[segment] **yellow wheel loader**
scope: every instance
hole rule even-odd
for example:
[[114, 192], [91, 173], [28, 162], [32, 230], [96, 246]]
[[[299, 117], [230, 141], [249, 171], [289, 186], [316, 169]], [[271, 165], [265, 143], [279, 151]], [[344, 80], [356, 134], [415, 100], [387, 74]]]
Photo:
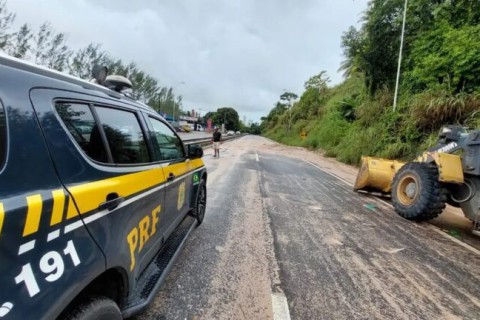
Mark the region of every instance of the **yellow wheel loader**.
[[439, 135], [437, 145], [429, 149], [412, 162], [407, 163], [394, 160], [368, 157], [362, 157], [362, 164], [354, 186], [354, 191], [379, 192], [383, 194], [390, 194], [394, 208], [399, 215], [409, 220], [420, 221], [430, 220], [441, 214], [447, 202], [456, 207], [460, 207], [467, 218], [474, 222], [474, 231], [479, 231], [480, 187], [480, 129], [468, 132], [461, 126], [445, 126]]

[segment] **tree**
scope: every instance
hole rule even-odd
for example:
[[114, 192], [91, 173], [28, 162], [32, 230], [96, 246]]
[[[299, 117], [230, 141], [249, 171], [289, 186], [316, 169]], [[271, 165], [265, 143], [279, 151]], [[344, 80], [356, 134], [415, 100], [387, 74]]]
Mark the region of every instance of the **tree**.
[[[436, 84], [443, 84], [450, 92], [457, 93], [465, 90], [472, 91], [476, 88], [480, 87], [480, 63], [478, 57], [480, 57], [480, 25], [475, 26], [466, 26], [456, 29], [448, 26], [427, 33], [416, 42], [416, 46], [414, 50], [412, 59], [415, 63], [415, 68], [411, 71], [410, 76], [417, 86], [417, 89], [424, 89], [432, 86]], [[432, 46], [432, 38], [436, 40]]]
[[162, 113], [166, 113], [172, 116], [175, 110], [175, 119], [178, 119], [178, 114], [182, 114], [181, 109], [182, 108], [181, 99], [175, 103], [175, 97], [173, 93], [173, 89], [165, 87], [158, 87], [153, 97], [149, 100], [147, 104], [151, 106], [155, 111]]
[[10, 32], [10, 30], [17, 16], [13, 13], [8, 12], [6, 5], [6, 0], [2, 0], [4, 1], [0, 1], [0, 50], [5, 50], [9, 47], [10, 43], [10, 39], [13, 37], [14, 33]]
[[27, 57], [27, 53], [31, 50], [31, 39], [34, 37], [30, 28], [27, 24], [23, 24], [18, 32], [15, 33], [11, 39], [11, 44], [8, 50], [8, 54], [17, 58], [23, 59]]
[[362, 47], [360, 62], [365, 74], [366, 85], [369, 89], [371, 94], [384, 87], [392, 88], [394, 86], [397, 69], [398, 51], [399, 53], [401, 28], [404, 4], [404, 0], [374, 0], [370, 2], [366, 15], [366, 21], [363, 28], [366, 35], [365, 41]]
[[225, 129], [227, 130], [231, 130], [236, 131], [240, 130], [240, 121], [239, 116], [236, 110], [232, 108], [228, 107], [224, 107], [226, 108], [219, 108], [214, 114], [212, 119], [214, 123], [214, 124], [218, 125], [221, 124], [225, 124]]
[[[478, 86], [477, 79], [477, 66], [474, 56], [478, 57], [476, 46], [478, 39], [475, 34], [480, 23], [480, 1], [464, 0], [418, 0], [409, 2], [403, 51], [402, 76], [403, 84], [406, 88], [421, 91], [436, 83], [450, 83], [453, 92], [458, 92], [462, 90], [472, 90]], [[396, 78], [404, 0], [371, 0], [363, 18], [363, 24], [360, 31], [352, 27], [343, 34], [342, 39], [343, 53], [346, 59], [342, 63], [340, 69], [345, 71], [345, 76], [349, 76], [354, 72], [360, 71], [364, 73], [365, 83], [372, 97], [376, 91], [385, 87], [392, 88]]]
[[289, 132], [291, 128], [292, 116], [292, 110], [291, 110], [293, 106], [292, 104], [292, 100], [294, 100], [298, 98], [298, 97], [299, 96], [294, 93], [289, 92], [285, 92], [280, 96], [280, 100], [287, 104], [284, 106], [287, 107], [289, 111], [288, 123], [287, 124], [286, 131]]
[[[313, 89], [318, 91], [321, 93], [325, 93], [328, 88], [328, 82], [330, 82], [330, 80], [326, 74], [326, 71], [321, 71], [319, 74], [315, 75], [310, 78], [305, 82], [304, 86], [306, 90]], [[297, 97], [293, 98], [296, 99]]]
[[121, 59], [115, 59], [102, 49], [100, 45], [91, 43], [87, 47], [72, 51], [67, 46], [65, 34], [54, 30], [49, 22], [43, 23], [37, 31], [33, 32], [29, 24], [24, 24], [16, 31], [12, 30], [16, 15], [7, 11], [5, 0], [0, 0], [0, 49], [18, 58], [32, 60], [36, 63], [60, 71], [67, 72], [83, 79], [88, 80], [92, 77], [91, 73], [95, 65], [102, 65], [107, 67], [110, 74], [116, 74], [126, 76], [133, 84], [133, 98], [150, 105], [159, 112], [172, 114], [174, 110], [176, 115], [184, 114], [182, 107], [182, 97], [174, 95], [172, 88], [160, 86], [157, 80], [142, 70], [133, 62], [126, 64]]
[[419, 92], [432, 87], [440, 85], [451, 93], [458, 93], [462, 91], [472, 92], [480, 87], [479, 69], [480, 65], [478, 61], [479, 47], [480, 2], [467, 0], [445, 1], [434, 1], [420, 0], [413, 3], [411, 9], [412, 13], [407, 22], [413, 26], [415, 33], [409, 35], [409, 53], [406, 58], [406, 69], [405, 86], [414, 92]]
[[348, 31], [344, 32], [341, 39], [342, 43], [343, 54], [346, 58], [341, 64], [339, 71], [344, 71], [343, 76], [347, 78], [356, 72], [363, 72], [362, 66], [361, 59], [363, 52], [364, 38], [359, 30], [352, 26]]
[[307, 89], [302, 95], [299, 102], [292, 110], [294, 113], [294, 118], [305, 119], [316, 116], [321, 107], [325, 102], [329, 96], [328, 91], [328, 87], [323, 87], [322, 91], [312, 88]]
[[66, 45], [65, 36], [63, 33], [59, 33], [55, 34], [49, 22], [45, 22], [41, 27], [35, 38], [35, 45], [34, 49], [35, 63], [43, 65], [49, 68], [58, 70], [59, 71], [64, 71], [68, 65], [71, 52]]
[[294, 94], [296, 93], [289, 92], [285, 92], [281, 95], [280, 96], [280, 100], [287, 103], [288, 104], [290, 104], [291, 100], [294, 100], [298, 98], [298, 95]]
[[249, 128], [248, 130], [248, 134], [249, 133], [257, 135], [260, 135], [261, 133], [261, 126], [257, 123], [252, 123]]
[[100, 45], [91, 43], [86, 47], [78, 50], [73, 53], [69, 65], [69, 73], [80, 78], [85, 79], [89, 79], [93, 76], [91, 75], [94, 65], [107, 65], [110, 63], [111, 59], [106, 52], [102, 50]]

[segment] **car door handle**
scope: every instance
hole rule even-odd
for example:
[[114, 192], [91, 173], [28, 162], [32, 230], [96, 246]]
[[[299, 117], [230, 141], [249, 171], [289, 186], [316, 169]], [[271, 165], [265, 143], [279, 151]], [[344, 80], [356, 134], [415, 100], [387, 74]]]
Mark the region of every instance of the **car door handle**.
[[[100, 204], [98, 208], [100, 211], [107, 210], [112, 210], [114, 209], [124, 201], [124, 198], [122, 197], [118, 197], [118, 196], [110, 200], [108, 200]], [[107, 195], [107, 199], [109, 198]]]
[[171, 172], [167, 178], [167, 181], [171, 181], [175, 180], [176, 176], [172, 173]]

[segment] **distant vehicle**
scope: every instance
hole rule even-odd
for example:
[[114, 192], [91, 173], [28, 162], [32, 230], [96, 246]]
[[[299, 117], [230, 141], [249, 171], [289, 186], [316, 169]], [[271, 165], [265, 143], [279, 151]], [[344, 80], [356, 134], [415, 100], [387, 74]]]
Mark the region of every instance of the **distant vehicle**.
[[227, 136], [233, 136], [235, 134], [234, 131], [228, 131], [227, 134]]
[[240, 135], [242, 133], [240, 131], [236, 131], [236, 135]]

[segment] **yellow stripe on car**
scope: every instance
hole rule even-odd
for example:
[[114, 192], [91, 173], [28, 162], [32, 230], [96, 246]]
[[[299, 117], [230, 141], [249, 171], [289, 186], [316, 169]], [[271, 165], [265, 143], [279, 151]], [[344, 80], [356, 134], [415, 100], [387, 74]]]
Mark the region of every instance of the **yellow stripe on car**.
[[198, 159], [194, 159], [189, 162], [190, 164], [190, 170], [194, 170], [196, 169], [204, 166], [204, 163], [202, 159], [200, 158]]
[[36, 232], [39, 228], [42, 210], [42, 204], [43, 206], [42, 198], [40, 194], [30, 196], [26, 197], [28, 209], [27, 215], [25, 223], [23, 235], [24, 237], [32, 234]]
[[[127, 197], [165, 182], [165, 180], [162, 168], [156, 168], [151, 170], [134, 173], [80, 185], [69, 187], [67, 188], [75, 200], [80, 214], [84, 214], [97, 209], [100, 204], [106, 201], [107, 194], [116, 193], [121, 197]], [[69, 206], [67, 220], [76, 216], [74, 208], [70, 209], [70, 203]]]
[[182, 163], [178, 163], [174, 164], [164, 167], [165, 176], [168, 177], [170, 173], [172, 173], [177, 177], [179, 177], [183, 175], [189, 171], [185, 162], [180, 162]]
[[1, 236], [3, 224], [5, 214], [4, 209], [3, 203], [0, 203], [0, 236]]
[[188, 162], [183, 162], [169, 165], [163, 168], [157, 168], [149, 170], [115, 177], [107, 179], [74, 186], [68, 187], [69, 192], [74, 197], [68, 201], [67, 219], [71, 219], [77, 216], [77, 211], [73, 203], [73, 198], [77, 205], [80, 214], [84, 214], [96, 210], [101, 203], [105, 202], [108, 194], [112, 193], [116, 193], [121, 197], [127, 197], [153, 187], [160, 185], [166, 181], [165, 177], [168, 177], [169, 173], [173, 173], [177, 177], [181, 176], [189, 172], [204, 166], [202, 159], [195, 159]]
[[65, 202], [65, 195], [63, 190], [61, 189], [57, 189], [59, 190], [53, 190], [52, 192], [53, 202], [53, 206], [51, 219], [50, 226], [53, 226], [60, 223], [62, 221], [63, 217], [64, 208]]
[[74, 217], [78, 216], [78, 212], [76, 206], [75, 208], [74, 200], [70, 195], [68, 198], [68, 199], [67, 219], [70, 219]]

